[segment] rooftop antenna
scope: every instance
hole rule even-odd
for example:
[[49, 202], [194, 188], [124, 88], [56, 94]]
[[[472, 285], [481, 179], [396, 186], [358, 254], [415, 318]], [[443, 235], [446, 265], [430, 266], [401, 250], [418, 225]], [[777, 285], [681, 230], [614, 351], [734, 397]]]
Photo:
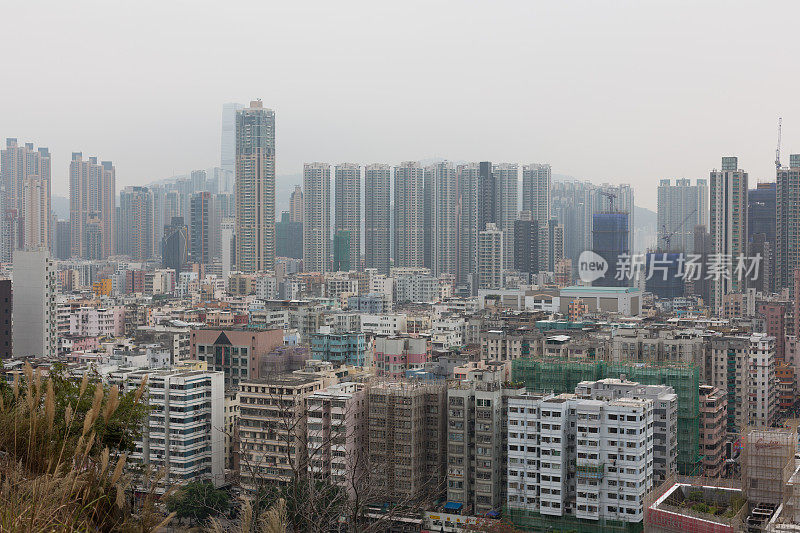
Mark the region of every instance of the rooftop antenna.
[[778, 136], [777, 141], [776, 154], [775, 165], [778, 170], [781, 168], [780, 156], [781, 140], [782, 120], [779, 116], [778, 125]]

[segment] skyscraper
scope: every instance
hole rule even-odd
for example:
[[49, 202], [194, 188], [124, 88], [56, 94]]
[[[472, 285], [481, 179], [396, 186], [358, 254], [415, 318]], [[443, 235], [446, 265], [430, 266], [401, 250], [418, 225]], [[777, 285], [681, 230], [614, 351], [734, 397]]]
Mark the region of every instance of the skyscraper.
[[458, 263], [457, 282], [462, 285], [468, 285], [471, 281], [474, 287], [477, 286], [474, 277], [477, 265], [477, 247], [481, 200], [479, 195], [480, 163], [471, 163], [459, 166], [457, 170], [458, 188], [459, 227], [458, 232]]
[[334, 214], [335, 232], [344, 231], [349, 232], [349, 270], [360, 270], [361, 200], [361, 170], [359, 164], [347, 163], [335, 165], [335, 210]]
[[514, 163], [503, 163], [492, 166], [496, 190], [495, 199], [495, 221], [497, 228], [503, 232], [503, 242], [504, 264], [513, 264], [513, 227], [518, 215], [518, 188], [519, 178], [518, 165]]
[[275, 114], [273, 110], [263, 108], [261, 100], [251, 101], [249, 108], [237, 111], [236, 118], [236, 250], [237, 266], [240, 271], [248, 273], [274, 269], [275, 251]]
[[134, 261], [142, 261], [151, 259], [154, 254], [153, 231], [153, 199], [148, 187], [130, 186], [123, 189], [120, 194], [120, 234], [119, 253], [130, 256]]
[[400, 267], [422, 267], [424, 263], [424, 171], [418, 162], [407, 161], [394, 168], [394, 191], [395, 199], [394, 203], [395, 217], [395, 244], [394, 265]]
[[523, 166], [522, 175], [522, 210], [530, 212], [532, 220], [536, 221], [541, 225], [547, 223], [550, 219], [551, 193], [551, 166], [548, 164], [531, 164]]
[[211, 230], [216, 225], [212, 219], [214, 212], [212, 194], [209, 192], [197, 192], [191, 196], [190, 206], [191, 218], [189, 236], [190, 234], [190, 261], [194, 263], [203, 264], [209, 264], [212, 258], [211, 249], [212, 245], [211, 238]]
[[173, 217], [169, 225], [165, 226], [161, 247], [162, 265], [164, 268], [173, 269], [179, 274], [188, 261], [189, 251], [189, 246], [188, 229], [182, 217]]
[[497, 193], [493, 171], [493, 166], [491, 162], [485, 161], [479, 163], [478, 192], [478, 230], [484, 230], [487, 223], [495, 223], [496, 203], [496, 195]]
[[606, 261], [608, 268], [604, 276], [593, 282], [593, 286], [616, 287], [624, 287], [630, 285], [630, 280], [626, 276], [621, 276], [617, 279], [617, 273], [620, 257], [631, 253], [628, 247], [629, 238], [628, 213], [608, 212], [593, 215], [592, 228], [592, 237], [593, 241], [592, 250]]
[[694, 229], [696, 225], [708, 225], [708, 187], [706, 179], [698, 179], [694, 186], [689, 179], [678, 179], [673, 186], [670, 179], [662, 179], [659, 184], [657, 191], [657, 214], [658, 246], [661, 250], [683, 253], [690, 253], [694, 248]]
[[390, 263], [390, 218], [391, 170], [388, 164], [369, 164], [365, 168], [365, 268], [377, 268], [378, 273], [388, 275]]
[[333, 271], [341, 271], [346, 272], [352, 270], [351, 260], [351, 254], [352, 250], [351, 245], [351, 236], [349, 230], [337, 230], [334, 235], [333, 240]]
[[[776, 203], [776, 260], [776, 289], [791, 288], [794, 270], [800, 267], [800, 215], [797, 210], [800, 203], [800, 154], [791, 154], [790, 159], [790, 164], [788, 168], [782, 167], [777, 170]], [[800, 331], [795, 333], [800, 335]]]
[[743, 287], [733, 269], [739, 256], [746, 254], [747, 220], [748, 173], [738, 168], [738, 157], [723, 157], [721, 170], [713, 170], [710, 174], [710, 231], [715, 258], [723, 262], [722, 266], [728, 271], [728, 275], [719, 275], [714, 280], [711, 307], [718, 310], [722, 304], [722, 296], [732, 292], [739, 292]]
[[276, 223], [276, 253], [277, 257], [281, 257], [302, 259], [303, 255], [303, 224], [300, 222], [293, 222], [289, 212], [284, 211], [281, 215], [281, 220]]
[[503, 287], [504, 258], [503, 243], [503, 232], [498, 229], [494, 223], [488, 223], [485, 229], [479, 232], [478, 241], [478, 262], [477, 269], [479, 289], [497, 289]]
[[458, 269], [458, 250], [457, 246], [458, 230], [458, 198], [457, 175], [455, 166], [447, 161], [436, 164], [434, 170], [432, 205], [432, 268], [434, 275], [438, 276], [445, 273], [456, 274]]
[[104, 259], [113, 254], [115, 249], [114, 234], [115, 202], [116, 198], [115, 179], [115, 169], [112, 162], [108, 161], [99, 162], [95, 156], [84, 160], [81, 152], [73, 152], [70, 167], [70, 216], [72, 256], [88, 259]]
[[236, 103], [227, 103], [223, 104], [222, 115], [221, 140], [221, 153], [220, 166], [222, 170], [233, 173], [236, 167], [236, 113], [244, 107], [240, 104]]
[[[748, 191], [748, 254], [752, 257], [760, 253], [763, 267], [757, 276], [757, 283], [748, 286], [755, 286], [762, 292], [768, 293], [774, 290], [777, 276], [775, 274], [776, 263], [777, 207], [777, 191], [776, 182], [768, 182], [766, 183], [758, 183], [756, 188]], [[799, 197], [794, 201], [800, 201]]]
[[331, 243], [330, 183], [330, 164], [316, 162], [304, 164], [303, 187], [303, 270], [310, 272], [325, 272], [329, 271]]
[[32, 355], [53, 360], [57, 355], [56, 276], [56, 268], [46, 248], [36, 250], [19, 250], [14, 254], [12, 287], [14, 300], [12, 313], [13, 321], [12, 331], [13, 341], [13, 353], [15, 357], [23, 357]]
[[302, 223], [303, 219], [303, 197], [302, 188], [298, 185], [296, 185], [294, 190], [290, 195], [289, 208], [290, 206], [289, 214], [290, 222]]
[[8, 138], [6, 148], [0, 152], [0, 207], [8, 223], [4, 224], [0, 233], [0, 254], [2, 261], [10, 261], [14, 248], [27, 248], [51, 247], [51, 212], [50, 201], [51, 171], [50, 154], [47, 148], [34, 149], [32, 142], [19, 146], [16, 138]]
[[532, 219], [528, 211], [523, 210], [514, 225], [514, 261], [513, 266], [514, 270], [528, 274], [528, 276], [539, 273], [539, 261], [540, 257], [539, 250], [539, 232], [538, 223]]

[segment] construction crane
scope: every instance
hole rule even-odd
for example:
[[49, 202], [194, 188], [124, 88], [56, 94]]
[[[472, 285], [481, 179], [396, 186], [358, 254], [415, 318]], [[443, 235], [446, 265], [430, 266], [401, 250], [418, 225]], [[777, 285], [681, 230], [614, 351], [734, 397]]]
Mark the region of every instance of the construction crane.
[[779, 117], [778, 124], [778, 134], [777, 141], [776, 154], [775, 165], [778, 170], [781, 168], [780, 155], [781, 142], [782, 118]]
[[676, 228], [672, 231], [667, 230], [666, 224], [662, 224], [662, 228], [664, 233], [662, 237], [666, 244], [666, 251], [670, 251], [671, 245], [671, 237], [681, 229], [687, 221], [697, 213], [697, 208], [695, 208], [690, 214], [686, 216]]
[[609, 212], [614, 213], [614, 202], [617, 197], [617, 194], [613, 192], [602, 189], [597, 189], [598, 193], [608, 198], [609, 200]]

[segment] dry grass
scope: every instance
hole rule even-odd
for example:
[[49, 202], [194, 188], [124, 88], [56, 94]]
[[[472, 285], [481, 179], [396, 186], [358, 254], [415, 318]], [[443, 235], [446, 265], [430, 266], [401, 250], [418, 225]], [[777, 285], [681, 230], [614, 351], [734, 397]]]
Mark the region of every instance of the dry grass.
[[[151, 531], [167, 523], [157, 509], [152, 494], [139, 499], [135, 505], [129, 495], [130, 480], [126, 474], [127, 453], [104, 444], [109, 427], [114, 427], [116, 413], [121, 401], [119, 391], [115, 386], [107, 390], [100, 384], [91, 384], [85, 375], [75, 398], [60, 397], [50, 376], [46, 379], [26, 365], [23, 377], [16, 375], [12, 387], [0, 390], [0, 513], [0, 531], [48, 532], [53, 531]], [[125, 399], [138, 404], [145, 386], [143, 382], [133, 397]]]

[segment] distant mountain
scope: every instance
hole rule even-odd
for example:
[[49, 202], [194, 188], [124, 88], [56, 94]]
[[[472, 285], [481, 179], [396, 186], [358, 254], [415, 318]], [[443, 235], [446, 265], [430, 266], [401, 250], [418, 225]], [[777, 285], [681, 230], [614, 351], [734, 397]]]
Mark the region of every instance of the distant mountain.
[[657, 224], [657, 213], [649, 209], [637, 206], [634, 206], [634, 217], [637, 226], [644, 225], [651, 226], [655, 228]]

